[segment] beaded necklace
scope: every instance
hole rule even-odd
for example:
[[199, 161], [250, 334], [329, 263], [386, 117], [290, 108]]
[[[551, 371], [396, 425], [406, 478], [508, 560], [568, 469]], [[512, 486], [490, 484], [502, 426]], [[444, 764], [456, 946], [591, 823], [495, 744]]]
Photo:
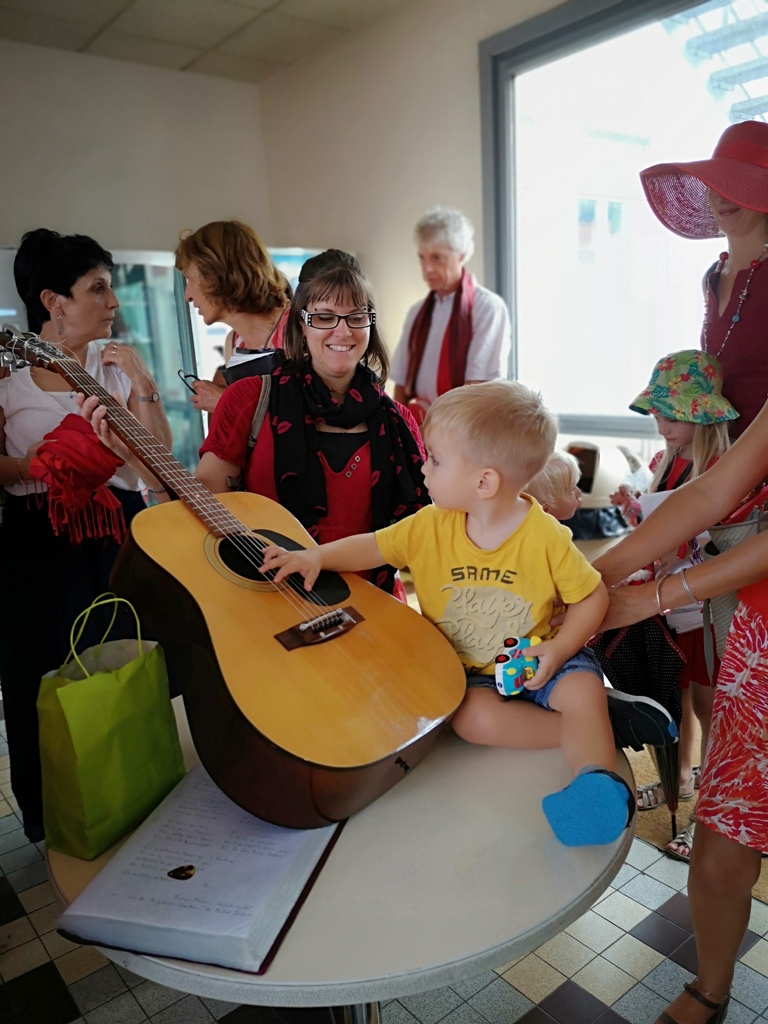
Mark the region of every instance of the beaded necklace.
[[[743, 288], [740, 292], [738, 304], [719, 349], [716, 353], [709, 353], [718, 359], [726, 346], [735, 325], [740, 322], [742, 307], [748, 296], [750, 285], [755, 272], [768, 255], [768, 240], [763, 244], [763, 250], [760, 256], [750, 262], [748, 276]], [[705, 310], [703, 329], [703, 342], [702, 347], [703, 351], [708, 352], [707, 332], [709, 323], [708, 315]], [[719, 261], [715, 269], [716, 273], [721, 274], [729, 255], [727, 251], [720, 253]]]

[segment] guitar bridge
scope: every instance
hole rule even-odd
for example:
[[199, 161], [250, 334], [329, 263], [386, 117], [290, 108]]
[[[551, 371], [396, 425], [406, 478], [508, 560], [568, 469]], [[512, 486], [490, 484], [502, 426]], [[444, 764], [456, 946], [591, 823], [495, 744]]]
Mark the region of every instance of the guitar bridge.
[[364, 617], [351, 606], [339, 607], [316, 617], [302, 622], [276, 635], [276, 639], [288, 650], [292, 650], [325, 642], [337, 638], [350, 630], [358, 623], [364, 621]]

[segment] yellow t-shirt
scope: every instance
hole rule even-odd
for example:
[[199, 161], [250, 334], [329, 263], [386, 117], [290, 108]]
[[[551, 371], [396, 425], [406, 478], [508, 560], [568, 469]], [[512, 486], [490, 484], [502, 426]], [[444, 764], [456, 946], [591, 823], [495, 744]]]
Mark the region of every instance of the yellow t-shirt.
[[409, 567], [423, 615], [440, 628], [456, 650], [468, 672], [494, 674], [496, 656], [504, 652], [505, 638], [537, 636], [544, 640], [555, 634], [549, 625], [556, 591], [567, 605], [587, 598], [600, 582], [600, 576], [574, 544], [570, 530], [545, 513], [535, 500], [526, 496], [532, 506], [522, 523], [506, 541], [493, 551], [475, 546], [465, 533], [466, 513], [428, 506], [401, 521], [376, 532], [376, 540], [385, 561], [398, 568]]

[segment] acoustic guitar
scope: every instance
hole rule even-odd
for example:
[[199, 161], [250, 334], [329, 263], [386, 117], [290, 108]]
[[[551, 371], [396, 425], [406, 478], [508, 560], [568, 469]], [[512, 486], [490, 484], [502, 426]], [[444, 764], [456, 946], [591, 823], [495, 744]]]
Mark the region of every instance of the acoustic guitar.
[[3, 363], [33, 364], [60, 373], [74, 389], [103, 403], [110, 427], [177, 500], [151, 507], [135, 515], [112, 572], [111, 585], [136, 606], [148, 634], [161, 641], [173, 683], [181, 690], [194, 744], [203, 765], [220, 788], [239, 805], [267, 821], [287, 827], [310, 828], [341, 820], [372, 802], [404, 777], [420, 762], [459, 705], [465, 692], [465, 675], [459, 660], [446, 638], [417, 612], [354, 574], [323, 573], [310, 594], [299, 576], [276, 586], [259, 571], [262, 550], [270, 543], [296, 548], [315, 544], [297, 520], [278, 504], [260, 495], [238, 492], [215, 496], [72, 358], [36, 336], [0, 332]]

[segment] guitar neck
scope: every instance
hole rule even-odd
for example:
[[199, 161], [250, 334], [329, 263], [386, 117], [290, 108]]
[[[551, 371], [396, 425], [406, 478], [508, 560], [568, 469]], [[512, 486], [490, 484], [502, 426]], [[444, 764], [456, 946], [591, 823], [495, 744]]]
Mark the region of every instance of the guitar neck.
[[88, 397], [95, 396], [106, 409], [106, 418], [110, 427], [142, 464], [160, 481], [170, 494], [184, 502], [216, 536], [227, 536], [243, 532], [245, 528], [212, 493], [204, 484], [195, 477], [126, 409], [121, 406], [74, 358], [60, 358], [51, 362], [49, 368], [57, 372], [77, 391]]

